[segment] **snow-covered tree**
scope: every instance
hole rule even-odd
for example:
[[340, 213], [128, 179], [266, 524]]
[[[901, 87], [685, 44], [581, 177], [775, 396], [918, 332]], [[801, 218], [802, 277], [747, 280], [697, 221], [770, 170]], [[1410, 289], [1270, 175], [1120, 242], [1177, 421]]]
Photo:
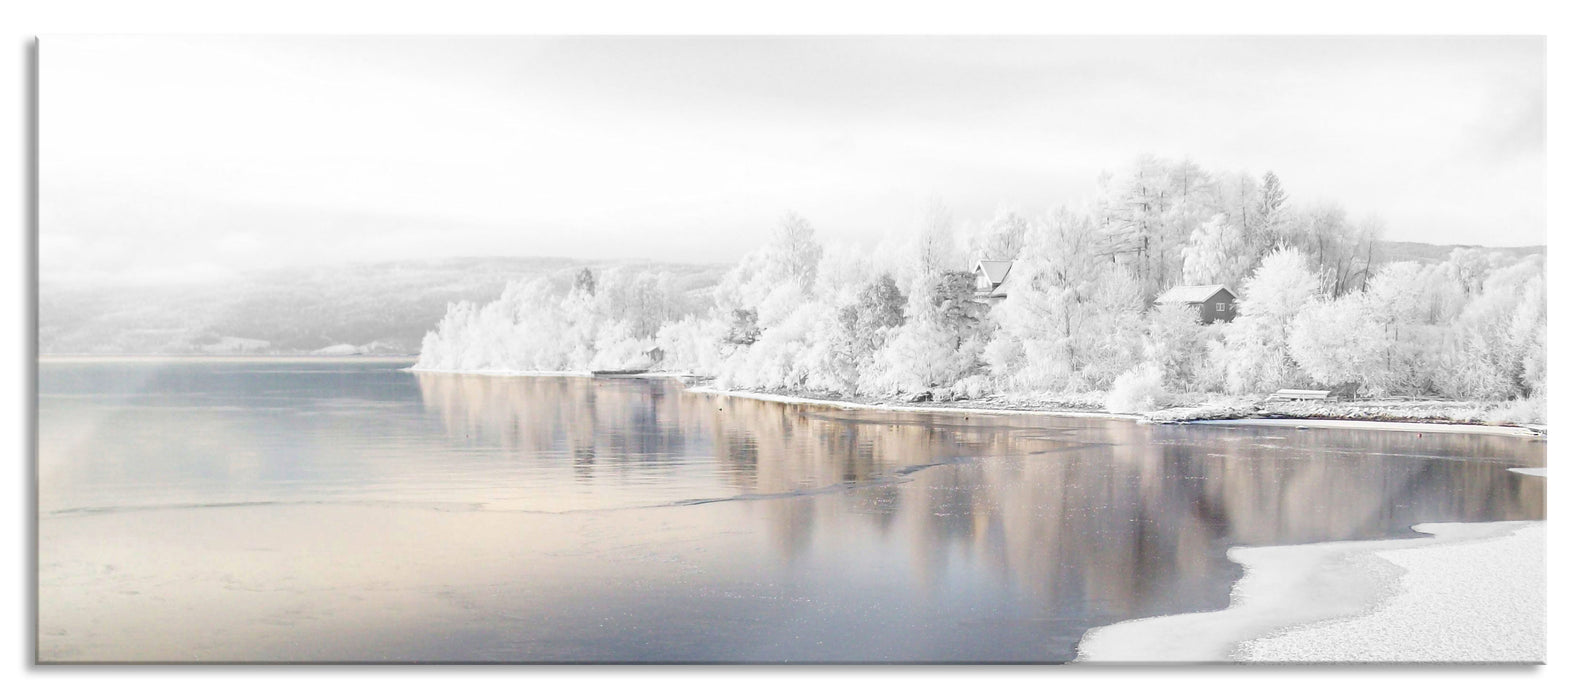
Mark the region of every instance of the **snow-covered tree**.
[[799, 285], [803, 293], [811, 293], [823, 250], [815, 237], [815, 232], [810, 222], [793, 212], [788, 212], [777, 227], [767, 249], [766, 262], [768, 278], [777, 283], [791, 282]]
[[1265, 172], [1259, 187], [1255, 224], [1252, 231], [1254, 240], [1266, 249], [1289, 245], [1287, 212], [1285, 205], [1287, 198], [1282, 182], [1273, 172]]
[[[655, 346], [664, 352], [660, 367], [712, 374], [724, 385], [866, 394], [923, 391], [975, 396], [986, 390], [1105, 395], [1114, 406], [1134, 410], [1160, 403], [1171, 393], [1267, 391], [1287, 386], [1356, 384], [1365, 395], [1408, 394], [1484, 400], [1542, 400], [1547, 377], [1546, 300], [1543, 259], [1474, 248], [1458, 249], [1441, 263], [1378, 263], [1374, 245], [1383, 226], [1372, 219], [1356, 223], [1339, 206], [1303, 204], [1289, 198], [1277, 176], [1207, 172], [1193, 163], [1146, 157], [1102, 181], [1096, 201], [1027, 219], [1003, 208], [958, 247], [955, 226], [945, 206], [934, 201], [905, 235], [870, 250], [818, 240], [811, 224], [793, 212], [779, 221], [763, 246], [745, 255], [710, 292], [683, 292], [676, 277], [635, 269], [585, 269], [564, 276], [511, 283], [495, 302], [454, 304], [424, 340], [418, 367], [449, 370], [618, 368], [644, 365]], [[1238, 316], [1233, 323], [1202, 327], [1188, 308], [1147, 306], [1162, 289], [1177, 284], [1226, 284], [1239, 292]], [[969, 253], [1015, 261], [1001, 300], [990, 307], [972, 289]]]
[[1305, 255], [1293, 249], [1280, 249], [1264, 257], [1251, 279], [1247, 283], [1238, 303], [1238, 315], [1226, 330], [1226, 386], [1233, 394], [1275, 390], [1299, 377], [1298, 367], [1291, 358], [1287, 342], [1292, 320], [1307, 306], [1315, 301], [1321, 288], [1321, 281], [1309, 267]]
[[881, 387], [893, 391], [915, 391], [939, 387], [950, 387], [976, 370], [983, 343], [982, 325], [986, 314], [986, 306], [975, 298], [972, 275], [961, 271], [950, 271], [920, 280], [909, 296], [905, 322], [884, 350], [885, 370], [880, 380]]
[[951, 215], [944, 203], [936, 199], [929, 202], [925, 207], [916, 234], [905, 247], [907, 255], [900, 268], [894, 272], [902, 286], [914, 286], [924, 279], [931, 279], [944, 272], [957, 268], [964, 257], [958, 250], [955, 235], [955, 225]]
[[1029, 227], [1027, 220], [1008, 208], [1001, 208], [987, 224], [974, 235], [970, 243], [972, 253], [985, 259], [996, 260], [1013, 260], [1019, 256], [1025, 243]]
[[1154, 307], [1146, 316], [1147, 330], [1144, 343], [1144, 360], [1159, 369], [1162, 385], [1172, 391], [1191, 392], [1218, 390], [1223, 379], [1214, 375], [1211, 362], [1213, 356], [1212, 343], [1223, 331], [1217, 326], [1201, 326], [1199, 311], [1184, 304], [1165, 304]]
[[1306, 374], [1319, 384], [1328, 386], [1356, 384], [1363, 393], [1381, 394], [1391, 388], [1393, 378], [1389, 371], [1385, 323], [1374, 312], [1360, 291], [1329, 301], [1316, 301], [1302, 310], [1291, 320], [1288, 343], [1291, 357]]
[[1544, 368], [1546, 344], [1541, 338], [1545, 321], [1544, 270], [1538, 259], [1531, 258], [1493, 271], [1479, 286], [1481, 291], [1472, 297], [1452, 325], [1449, 357], [1438, 383], [1453, 396], [1500, 400], [1524, 397], [1543, 392], [1543, 387], [1536, 383], [1547, 374]]
[[1225, 214], [1215, 215], [1195, 228], [1183, 253], [1183, 266], [1182, 283], [1189, 285], [1221, 284], [1234, 287], [1249, 270], [1249, 247], [1239, 231], [1229, 223]]

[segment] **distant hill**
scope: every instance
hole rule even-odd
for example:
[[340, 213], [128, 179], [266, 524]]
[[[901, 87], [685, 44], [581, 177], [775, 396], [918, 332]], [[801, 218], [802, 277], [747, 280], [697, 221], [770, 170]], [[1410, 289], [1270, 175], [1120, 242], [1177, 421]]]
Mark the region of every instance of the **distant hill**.
[[442, 318], [449, 303], [466, 300], [480, 303], [498, 298], [509, 281], [543, 277], [569, 288], [576, 271], [586, 266], [596, 271], [620, 267], [634, 272], [665, 270], [677, 276], [684, 291], [699, 292], [717, 283], [727, 266], [636, 261], [593, 261], [552, 258], [454, 258], [333, 267], [307, 267], [255, 272], [233, 283], [158, 287], [41, 288], [39, 303], [39, 346], [41, 354], [299, 354], [328, 349], [332, 353], [360, 352], [372, 354], [416, 354], [424, 334]]
[[1402, 261], [1428, 263], [1435, 263], [1448, 260], [1452, 251], [1458, 248], [1478, 248], [1508, 253], [1514, 257], [1524, 257], [1532, 254], [1546, 255], [1547, 246], [1502, 247], [1455, 245], [1445, 245], [1395, 241], [1379, 241], [1375, 253], [1379, 261], [1384, 263]]
[[[435, 327], [450, 303], [461, 301], [486, 302], [498, 298], [508, 282], [526, 278], [543, 278], [568, 289], [576, 272], [585, 266], [596, 271], [620, 267], [634, 273], [665, 270], [678, 277], [682, 289], [700, 295], [719, 281], [729, 266], [719, 265], [550, 258], [448, 258], [334, 267], [307, 267], [255, 272], [231, 283], [158, 287], [103, 286], [90, 288], [42, 287], [39, 300], [39, 347], [42, 354], [294, 354], [318, 352], [410, 355], [418, 353], [424, 334]], [[1380, 241], [1376, 250], [1376, 264], [1397, 261], [1440, 262], [1459, 246]], [[1516, 257], [1546, 253], [1545, 245], [1515, 248], [1495, 248]]]

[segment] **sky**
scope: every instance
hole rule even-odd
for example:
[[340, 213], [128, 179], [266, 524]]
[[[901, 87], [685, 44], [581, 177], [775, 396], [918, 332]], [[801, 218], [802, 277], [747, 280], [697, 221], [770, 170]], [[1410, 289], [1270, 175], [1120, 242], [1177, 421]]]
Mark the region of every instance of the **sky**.
[[40, 273], [42, 282], [217, 282], [259, 268], [458, 256], [546, 256], [730, 262], [764, 242], [787, 210], [808, 218], [823, 239], [872, 246], [915, 225], [928, 202], [943, 202], [965, 228], [1007, 206], [1029, 215], [1092, 198], [1101, 172], [1123, 170], [1141, 154], [1191, 159], [1210, 171], [1276, 172], [1294, 204], [1337, 203], [1356, 216], [1378, 216], [1389, 239], [1451, 244], [1532, 245], [1545, 243], [1545, 46], [1539, 37], [348, 37], [45, 36], [39, 50]]

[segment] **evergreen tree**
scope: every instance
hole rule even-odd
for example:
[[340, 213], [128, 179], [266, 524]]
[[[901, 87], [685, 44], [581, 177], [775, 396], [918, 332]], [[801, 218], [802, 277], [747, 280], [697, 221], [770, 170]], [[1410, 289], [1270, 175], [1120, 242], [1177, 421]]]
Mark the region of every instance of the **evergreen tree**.
[[590, 297], [594, 296], [596, 288], [595, 278], [589, 268], [583, 267], [576, 275], [574, 283], [574, 289], [581, 294]]
[[1287, 197], [1280, 180], [1271, 170], [1264, 175], [1259, 191], [1257, 217], [1258, 241], [1264, 248], [1255, 252], [1260, 256], [1276, 248], [1286, 246], [1290, 242], [1285, 239], [1285, 204]]

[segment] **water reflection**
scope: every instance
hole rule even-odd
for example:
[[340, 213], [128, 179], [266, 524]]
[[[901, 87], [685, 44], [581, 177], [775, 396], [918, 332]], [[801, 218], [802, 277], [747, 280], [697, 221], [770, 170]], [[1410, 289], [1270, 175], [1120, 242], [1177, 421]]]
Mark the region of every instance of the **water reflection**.
[[1238, 571], [1225, 557], [1226, 547], [1409, 536], [1419, 522], [1545, 518], [1545, 481], [1506, 470], [1545, 465], [1543, 441], [1494, 436], [1316, 429], [1141, 425], [1119, 420], [848, 411], [697, 394], [667, 380], [486, 377], [405, 373], [397, 363], [294, 362], [43, 365], [40, 378], [40, 651], [44, 659], [659, 661], [1055, 661], [1069, 659], [1086, 628], [1123, 619], [1223, 607]]
[[664, 381], [423, 375], [419, 379], [426, 405], [441, 415], [451, 436], [495, 436], [495, 445], [537, 455], [553, 455], [569, 444], [623, 463], [676, 460], [685, 445], [711, 445], [713, 468], [737, 498], [756, 499], [754, 513], [770, 522], [775, 549], [788, 562], [810, 547], [817, 529], [833, 529], [849, 539], [905, 540], [916, 583], [930, 587], [962, 562], [994, 573], [1051, 609], [1117, 619], [1223, 607], [1238, 571], [1224, 559], [1226, 547], [1414, 536], [1409, 527], [1421, 522], [1544, 519], [1544, 481], [1511, 474], [1507, 467], [1544, 465], [1543, 441], [1498, 436], [1358, 430], [1143, 425], [1120, 420], [851, 411], [689, 393]]

